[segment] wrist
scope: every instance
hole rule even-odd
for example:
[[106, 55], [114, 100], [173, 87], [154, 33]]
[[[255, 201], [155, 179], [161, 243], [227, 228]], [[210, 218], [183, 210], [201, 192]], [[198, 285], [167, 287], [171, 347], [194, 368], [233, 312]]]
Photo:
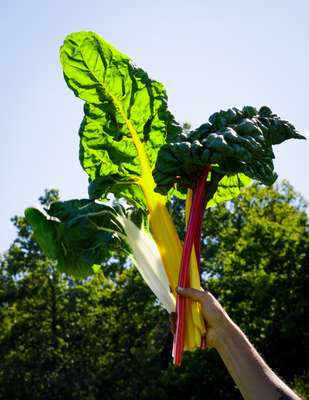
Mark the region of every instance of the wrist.
[[210, 346], [215, 348], [218, 350], [226, 340], [229, 337], [233, 336], [239, 329], [238, 327], [224, 311], [224, 313], [220, 321], [216, 326], [211, 328], [210, 337]]

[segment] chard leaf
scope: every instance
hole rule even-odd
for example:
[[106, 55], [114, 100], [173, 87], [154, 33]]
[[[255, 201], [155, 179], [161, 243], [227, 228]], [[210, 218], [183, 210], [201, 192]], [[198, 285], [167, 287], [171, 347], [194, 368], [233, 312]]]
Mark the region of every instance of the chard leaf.
[[210, 196], [210, 200], [206, 203], [208, 208], [213, 207], [217, 205], [222, 202], [228, 201], [238, 196], [241, 190], [252, 182], [252, 179], [243, 174], [239, 173], [234, 175], [226, 175], [221, 179], [216, 187], [216, 190], [213, 196], [214, 197]]
[[38, 242], [47, 257], [57, 260], [57, 266], [59, 270], [78, 278], [84, 278], [98, 270], [101, 263], [108, 260], [116, 249], [129, 255], [133, 254], [133, 261], [145, 281], [164, 307], [170, 312], [175, 311], [175, 298], [170, 289], [168, 278], [164, 268], [159, 250], [151, 235], [145, 229], [143, 218], [144, 214], [140, 209], [124, 209], [120, 206], [116, 208], [85, 199], [51, 203], [45, 214], [36, 208], [27, 208], [25, 214], [27, 221], [32, 226], [34, 239]]
[[58, 268], [63, 272], [81, 278], [83, 278], [93, 273], [93, 266], [100, 264], [111, 256], [112, 252], [118, 249], [125, 249], [126, 247], [121, 238], [123, 231], [122, 225], [118, 222], [116, 210], [106, 205], [96, 203], [87, 199], [73, 200], [52, 203], [50, 207], [45, 210], [48, 215], [44, 214], [36, 208], [29, 208], [24, 212], [27, 220], [33, 228], [34, 238], [47, 256], [58, 261]]
[[175, 122], [173, 117], [167, 109], [167, 98], [165, 90], [161, 83], [151, 80], [143, 70], [134, 66], [130, 61], [129, 57], [121, 53], [96, 34], [91, 32], [79, 32], [68, 35], [61, 49], [60, 53], [65, 79], [68, 85], [78, 97], [85, 101], [84, 111], [85, 115], [80, 128], [80, 161], [90, 180], [89, 193], [91, 199], [98, 198], [105, 198], [108, 193], [112, 191], [116, 198], [124, 197], [132, 204], [145, 208], [145, 191], [154, 186], [151, 170], [156, 160], [159, 149], [165, 142], [173, 140], [181, 129]]
[[25, 211], [25, 216], [27, 221], [31, 226], [33, 230], [33, 237], [37, 242], [45, 254], [47, 258], [57, 259], [58, 255], [58, 247], [55, 240], [57, 233], [57, 222], [46, 218], [46, 216], [42, 212], [35, 208], [27, 208]]
[[250, 180], [244, 179], [244, 175], [251, 179], [255, 179], [266, 185], [270, 185], [276, 180], [277, 175], [274, 171], [273, 160], [274, 156], [272, 145], [281, 143], [285, 140], [293, 138], [298, 139], [306, 139], [296, 131], [295, 127], [286, 121], [282, 120], [267, 107], [263, 107], [258, 111], [253, 107], [248, 106], [240, 110], [234, 108], [227, 111], [221, 111], [212, 115], [208, 123], [204, 124], [194, 131], [178, 135], [176, 139], [163, 146], [159, 153], [154, 172], [154, 177], [157, 184], [156, 191], [165, 195], [174, 185], [180, 190], [185, 190], [189, 187], [194, 187], [196, 181], [202, 172], [206, 165], [212, 165], [212, 178], [207, 187], [211, 194], [209, 201], [217, 190], [216, 198], [212, 203], [227, 199], [238, 193], [240, 188], [247, 184]]

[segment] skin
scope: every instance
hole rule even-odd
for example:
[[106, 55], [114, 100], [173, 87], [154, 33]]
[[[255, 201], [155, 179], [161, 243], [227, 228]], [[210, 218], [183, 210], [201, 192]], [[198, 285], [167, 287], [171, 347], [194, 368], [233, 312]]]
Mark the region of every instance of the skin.
[[[210, 292], [188, 288], [185, 289], [177, 288], [177, 293], [201, 304], [204, 318], [206, 322], [207, 330], [206, 340], [209, 347], [213, 347], [217, 350], [245, 400], [301, 400], [268, 366], [238, 326], [233, 322], [220, 304]], [[171, 316], [172, 331], [175, 327], [176, 314]]]

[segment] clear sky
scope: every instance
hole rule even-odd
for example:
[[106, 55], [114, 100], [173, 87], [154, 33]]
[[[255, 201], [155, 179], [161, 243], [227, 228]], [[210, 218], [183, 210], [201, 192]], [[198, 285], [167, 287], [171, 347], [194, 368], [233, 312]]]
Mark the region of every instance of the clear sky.
[[[16, 234], [9, 218], [16, 214], [21, 215], [27, 206], [36, 205], [45, 188], [59, 188], [62, 199], [87, 197], [87, 178], [78, 161], [78, 129], [83, 115], [82, 104], [67, 87], [63, 79], [58, 56], [59, 48], [66, 35], [74, 31], [87, 30], [95, 31], [120, 50], [133, 58], [135, 63], [147, 71], [151, 77], [165, 84], [169, 97], [169, 107], [179, 122], [189, 121], [194, 128], [206, 121], [212, 112], [234, 106], [253, 105], [257, 107], [267, 105], [281, 117], [290, 121], [301, 133], [309, 133], [309, 74], [309, 2], [305, 0], [261, 0], [254, 2], [239, 0], [162, 0], [150, 1], [132, 0], [128, 1], [86, 0], [9, 0], [1, 5], [0, 23], [1, 39], [1, 94], [0, 98], [1, 130], [0, 184], [1, 192], [0, 225], [0, 253], [8, 248]], [[280, 180], [287, 179], [309, 200], [309, 141], [289, 141], [275, 148], [275, 166]]]

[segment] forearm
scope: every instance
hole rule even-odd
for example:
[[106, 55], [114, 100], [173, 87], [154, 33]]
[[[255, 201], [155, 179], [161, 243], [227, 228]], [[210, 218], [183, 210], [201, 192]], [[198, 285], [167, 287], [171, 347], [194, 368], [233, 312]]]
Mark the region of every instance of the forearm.
[[300, 400], [300, 398], [286, 385], [277, 376], [267, 365], [248, 340], [241, 330], [227, 316], [225, 322], [216, 333], [216, 338], [214, 344], [229, 372], [233, 378], [245, 400]]

